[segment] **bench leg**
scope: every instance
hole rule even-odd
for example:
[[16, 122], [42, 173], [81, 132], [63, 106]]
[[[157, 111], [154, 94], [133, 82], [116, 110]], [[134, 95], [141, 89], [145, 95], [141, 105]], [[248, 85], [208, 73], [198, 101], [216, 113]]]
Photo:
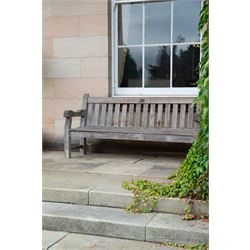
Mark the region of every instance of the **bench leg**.
[[72, 119], [66, 119], [65, 125], [64, 138], [64, 150], [65, 158], [71, 158], [71, 138], [69, 130], [71, 127]]
[[83, 154], [86, 155], [87, 151], [87, 139], [85, 138], [82, 140], [84, 141], [83, 146]]
[[65, 158], [69, 159], [70, 157], [71, 159], [71, 138], [69, 133], [68, 132], [65, 136], [64, 141], [64, 148]]
[[87, 153], [87, 139], [85, 138], [81, 139], [80, 140], [80, 146], [81, 144], [80, 152], [84, 155], [88, 154]]
[[87, 147], [86, 138], [82, 138], [81, 140], [80, 138], [80, 147], [81, 145], [80, 149], [80, 153], [83, 153], [81, 154], [86, 155]]

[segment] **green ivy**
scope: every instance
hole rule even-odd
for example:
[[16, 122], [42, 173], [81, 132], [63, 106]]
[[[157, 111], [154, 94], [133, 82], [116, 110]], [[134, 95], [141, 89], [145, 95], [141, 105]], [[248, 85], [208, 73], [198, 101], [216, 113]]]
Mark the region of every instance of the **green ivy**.
[[202, 32], [201, 49], [201, 60], [199, 66], [199, 72], [200, 74], [198, 82], [199, 94], [194, 103], [200, 109], [200, 129], [198, 133], [197, 138], [189, 150], [185, 159], [177, 172], [171, 175], [172, 182], [168, 184], [153, 183], [145, 180], [140, 180], [129, 182], [123, 182], [123, 188], [133, 191], [134, 197], [132, 202], [127, 209], [136, 212], [151, 212], [155, 208], [158, 196], [189, 198], [208, 200], [208, 189], [209, 191], [208, 182], [208, 169], [209, 163], [208, 158], [209, 138], [209, 120], [208, 122], [209, 114], [209, 37], [208, 14], [209, 10], [208, 5], [208, 0], [204, 0], [200, 14], [199, 30]]
[[164, 244], [164, 245], [169, 246], [181, 248], [188, 250], [208, 250], [208, 245], [206, 244], [204, 244], [191, 245], [183, 244], [167, 243], [169, 242], [165, 243]]

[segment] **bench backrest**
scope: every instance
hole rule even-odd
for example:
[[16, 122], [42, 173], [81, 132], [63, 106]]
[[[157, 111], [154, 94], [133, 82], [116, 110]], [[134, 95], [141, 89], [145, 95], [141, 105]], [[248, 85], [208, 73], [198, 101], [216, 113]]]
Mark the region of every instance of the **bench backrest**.
[[192, 103], [194, 98], [190, 97], [89, 97], [88, 95], [84, 95], [82, 102], [82, 108], [86, 110], [86, 114], [85, 119], [81, 122], [81, 126], [100, 127], [115, 127], [160, 128], [194, 128], [194, 124], [193, 117], [197, 110]]

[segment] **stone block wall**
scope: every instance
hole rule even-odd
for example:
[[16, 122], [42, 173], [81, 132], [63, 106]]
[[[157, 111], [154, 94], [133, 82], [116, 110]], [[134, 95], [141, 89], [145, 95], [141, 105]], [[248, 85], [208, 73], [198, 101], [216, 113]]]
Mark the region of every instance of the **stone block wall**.
[[[109, 0], [43, 0], [43, 141], [45, 144], [58, 145], [63, 143], [63, 129], [64, 125], [63, 112], [66, 109], [79, 109], [81, 101], [81, 97], [84, 93], [88, 93], [93, 96], [108, 96], [111, 91], [110, 84], [111, 51], [110, 50], [111, 37], [110, 30], [110, 5]], [[76, 118], [73, 124], [78, 122]]]

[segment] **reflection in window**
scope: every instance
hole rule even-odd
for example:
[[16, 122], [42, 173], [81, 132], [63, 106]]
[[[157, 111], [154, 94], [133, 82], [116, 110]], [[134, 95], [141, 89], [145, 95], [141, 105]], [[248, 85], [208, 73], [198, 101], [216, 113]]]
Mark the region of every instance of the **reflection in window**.
[[198, 71], [200, 52], [199, 45], [179, 45], [177, 46], [173, 46], [173, 87], [196, 87], [195, 83], [196, 83], [199, 77], [199, 73]]
[[194, 0], [179, 0], [174, 2], [173, 27], [173, 42], [179, 43], [182, 42], [199, 42], [200, 40], [200, 36], [198, 30], [199, 16], [201, 5], [200, 1]]
[[118, 51], [118, 75], [119, 87], [142, 87], [142, 49], [140, 48], [119, 48]]
[[118, 8], [118, 44], [121, 45], [137, 45], [142, 43], [142, 5], [140, 4], [126, 4], [124, 5], [119, 5]]
[[201, 0], [168, 0], [164, 1], [145, 1], [129, 3], [119, 3], [115, 9], [115, 14], [114, 19], [117, 23], [114, 28], [119, 33], [114, 35], [115, 57], [113, 61], [118, 63], [113, 67], [119, 71], [115, 73], [115, 89], [126, 88], [121, 90], [129, 94], [129, 88], [142, 88], [140, 89], [133, 89], [131, 93], [150, 93], [152, 87], [152, 94], [163, 92], [162, 94], [171, 93], [172, 90], [164, 92], [164, 88], [182, 88], [181, 91], [177, 89], [176, 93], [194, 93], [197, 89], [183, 89], [186, 88], [195, 87], [199, 76], [198, 67], [200, 55], [200, 34], [198, 31], [199, 15], [201, 6]]
[[170, 85], [170, 46], [162, 46], [160, 47], [146, 47], [145, 50], [145, 87], [169, 87]]
[[171, 3], [171, 1], [167, 2], [145, 3], [145, 44], [151, 44], [170, 43], [171, 34]]

